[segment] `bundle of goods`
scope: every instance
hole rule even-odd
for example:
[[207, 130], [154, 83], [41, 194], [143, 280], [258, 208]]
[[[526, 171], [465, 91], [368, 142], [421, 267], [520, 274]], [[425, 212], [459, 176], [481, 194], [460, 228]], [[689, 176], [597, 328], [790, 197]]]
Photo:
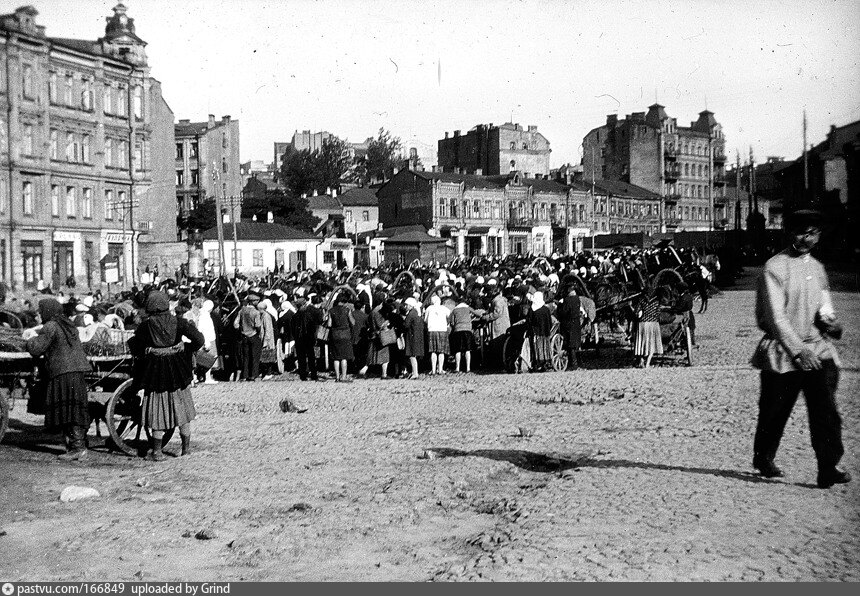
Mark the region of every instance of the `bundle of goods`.
[[97, 324], [79, 328], [79, 332], [83, 348], [86, 355], [92, 357], [117, 356], [124, 356], [128, 354], [127, 340], [135, 333], [132, 331], [126, 331], [115, 329], [110, 329], [102, 325]]
[[26, 342], [22, 337], [20, 329], [15, 329], [0, 327], [0, 352], [26, 352]]

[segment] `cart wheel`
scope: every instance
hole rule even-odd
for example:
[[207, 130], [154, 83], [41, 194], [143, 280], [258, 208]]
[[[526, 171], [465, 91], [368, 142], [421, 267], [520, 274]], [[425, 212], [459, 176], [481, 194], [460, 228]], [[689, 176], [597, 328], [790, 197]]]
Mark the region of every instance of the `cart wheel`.
[[554, 371], [561, 372], [566, 370], [568, 365], [568, 354], [564, 347], [563, 337], [559, 334], [557, 334], [552, 337], [551, 343], [552, 363]]
[[3, 437], [8, 427], [8, 423], [10, 414], [10, 407], [5, 395], [0, 394], [0, 442], [2, 442]]
[[689, 327], [685, 326], [684, 330], [685, 336], [686, 362], [686, 366], [693, 366], [693, 353], [692, 346], [691, 333]]
[[[133, 380], [129, 379], [122, 383], [114, 392], [107, 403], [105, 418], [107, 427], [114, 447], [130, 456], [144, 456], [149, 448], [150, 440], [149, 432], [141, 424], [141, 391], [135, 392], [132, 389]], [[166, 445], [172, 436], [175, 429], [165, 431], [162, 443]]]

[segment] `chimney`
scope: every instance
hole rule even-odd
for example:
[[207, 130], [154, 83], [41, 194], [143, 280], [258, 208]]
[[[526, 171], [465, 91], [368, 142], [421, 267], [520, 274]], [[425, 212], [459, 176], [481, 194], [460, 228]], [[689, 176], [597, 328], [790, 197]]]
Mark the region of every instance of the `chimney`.
[[454, 133], [454, 137], [459, 137], [461, 132], [460, 130], [455, 130]]
[[528, 132], [536, 132], [537, 130], [537, 126], [535, 125], [528, 125]]
[[209, 114], [208, 117], [208, 122], [207, 127], [212, 129], [215, 125], [215, 118], [214, 114]]
[[326, 195], [331, 195], [331, 187], [327, 187], [326, 190]]
[[617, 123], [618, 119], [618, 115], [616, 114], [610, 114], [612, 115], [607, 115], [607, 117], [606, 122], [607, 126], [614, 127]]
[[337, 194], [337, 189], [332, 189], [331, 192], [331, 196], [334, 198], [336, 198], [338, 193]]
[[222, 123], [229, 123], [231, 120], [231, 116], [229, 115], [225, 115], [223, 116], [222, 117]]
[[312, 196], [315, 197], [319, 196], [318, 195], [318, 193], [316, 189], [314, 189], [313, 192]]
[[437, 172], [437, 167], [439, 166], [435, 165], [430, 166], [432, 167], [432, 172]]
[[445, 139], [448, 139], [449, 138], [449, 134], [446, 130], [445, 135]]
[[267, 223], [274, 223], [274, 218], [273, 213], [272, 211], [268, 211], [267, 214]]
[[475, 173], [476, 176], [481, 176], [483, 175], [483, 171], [482, 168], [477, 168], [474, 173]]

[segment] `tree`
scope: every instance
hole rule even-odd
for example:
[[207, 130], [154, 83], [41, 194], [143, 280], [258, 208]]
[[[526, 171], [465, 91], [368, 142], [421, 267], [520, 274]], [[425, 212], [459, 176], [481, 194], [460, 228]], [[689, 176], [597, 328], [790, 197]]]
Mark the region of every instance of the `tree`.
[[288, 149], [283, 156], [279, 174], [279, 178], [283, 183], [289, 194], [300, 196], [304, 194], [312, 194], [314, 190], [323, 195], [327, 189], [339, 187], [342, 177], [349, 171], [353, 164], [348, 145], [345, 141], [333, 137], [324, 141], [321, 149], [316, 151]]
[[178, 228], [185, 231], [190, 235], [195, 230], [202, 232], [216, 225], [216, 211], [214, 198], [210, 198], [204, 200], [195, 206], [184, 218], [180, 216], [176, 219]]
[[362, 184], [369, 185], [372, 179], [381, 177], [390, 178], [395, 168], [404, 169], [409, 165], [408, 159], [402, 158], [402, 143], [399, 137], [395, 137], [387, 130], [380, 128], [377, 137], [369, 143], [366, 155], [355, 168]]
[[285, 225], [309, 232], [313, 231], [319, 223], [319, 218], [312, 215], [308, 208], [308, 200], [294, 194], [277, 189], [268, 189], [263, 196], [258, 195], [246, 196], [242, 205], [242, 220], [250, 220], [255, 216], [259, 222], [267, 222], [268, 212], [272, 212], [275, 223]]

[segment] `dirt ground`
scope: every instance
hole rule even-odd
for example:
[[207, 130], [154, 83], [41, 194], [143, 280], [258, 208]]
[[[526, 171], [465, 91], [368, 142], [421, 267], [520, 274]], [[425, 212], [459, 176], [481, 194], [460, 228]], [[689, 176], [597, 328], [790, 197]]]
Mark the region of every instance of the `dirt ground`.
[[[700, 316], [695, 366], [638, 370], [622, 359], [585, 356], [585, 371], [544, 374], [448, 376], [410, 381], [361, 380], [349, 385], [300, 383], [296, 378], [253, 384], [222, 384], [193, 391], [199, 414], [194, 427], [195, 454], [157, 464], [95, 450], [86, 465], [58, 463], [59, 438], [41, 434], [39, 418], [27, 414], [19, 402], [0, 452], [0, 575], [5, 580], [656, 580], [860, 580], [860, 404], [860, 294], [838, 293], [835, 301], [848, 330], [840, 346], [844, 366], [839, 393], [846, 450], [842, 465], [856, 480], [824, 491], [814, 487], [816, 471], [803, 404], [796, 407], [777, 459], [787, 477], [768, 481], [752, 474], [751, 457], [759, 377], [746, 363], [760, 336], [753, 319], [753, 293], [744, 289], [713, 297], [708, 313]], [[102, 496], [64, 505], [57, 497], [67, 485], [91, 486]], [[309, 409], [305, 414], [281, 413], [277, 401], [287, 395]]]

